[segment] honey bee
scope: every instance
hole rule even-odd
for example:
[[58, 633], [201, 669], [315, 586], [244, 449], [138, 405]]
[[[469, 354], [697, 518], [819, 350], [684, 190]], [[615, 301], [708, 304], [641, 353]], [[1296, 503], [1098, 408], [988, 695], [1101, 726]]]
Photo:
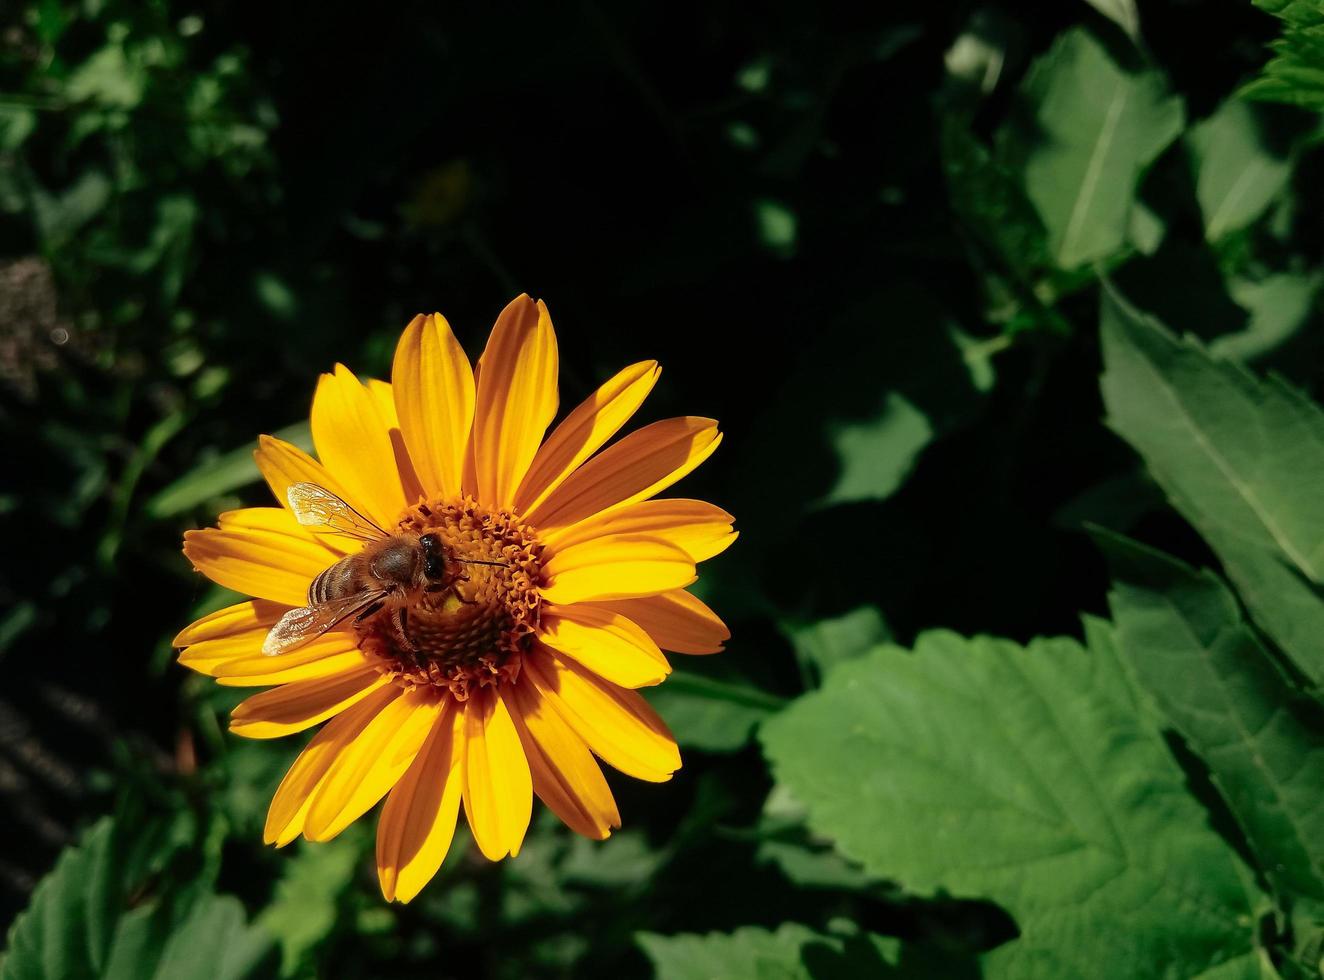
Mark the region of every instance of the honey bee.
[[343, 534], [366, 542], [359, 552], [342, 558], [315, 577], [308, 590], [308, 605], [288, 610], [270, 630], [264, 642], [263, 653], [270, 656], [286, 653], [320, 636], [349, 619], [360, 622], [384, 609], [388, 610], [398, 637], [412, 650], [408, 632], [408, 611], [424, 594], [449, 590], [466, 578], [452, 567], [452, 563], [504, 566], [503, 562], [461, 559], [449, 554], [438, 534], [389, 533], [326, 488], [313, 483], [301, 482], [289, 486], [286, 497], [297, 522], [318, 531]]

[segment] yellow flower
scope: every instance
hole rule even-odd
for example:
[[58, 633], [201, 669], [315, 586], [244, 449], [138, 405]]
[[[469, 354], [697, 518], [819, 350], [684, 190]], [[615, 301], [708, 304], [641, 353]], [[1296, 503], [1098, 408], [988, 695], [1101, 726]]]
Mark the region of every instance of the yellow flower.
[[[186, 533], [184, 551], [196, 569], [215, 582], [255, 598], [204, 617], [176, 637], [182, 664], [232, 686], [274, 686], [245, 700], [232, 712], [231, 731], [249, 738], [275, 738], [326, 723], [298, 757], [272, 799], [264, 832], [267, 843], [330, 840], [386, 796], [378, 825], [376, 856], [381, 886], [387, 900], [411, 900], [437, 871], [450, 845], [461, 803], [477, 845], [491, 861], [519, 853], [535, 794], [573, 830], [599, 840], [621, 824], [616, 804], [594, 756], [638, 779], [663, 782], [682, 764], [670, 730], [633, 689], [660, 683], [671, 670], [663, 652], [716, 653], [729, 634], [719, 618], [685, 588], [695, 580], [695, 564], [724, 550], [735, 538], [730, 514], [697, 499], [651, 499], [703, 462], [722, 440], [714, 421], [690, 416], [659, 421], [602, 448], [638, 409], [660, 374], [656, 361], [635, 363], [607, 381], [542, 440], [557, 411], [558, 346], [545, 304], [520, 295], [499, 316], [475, 370], [440, 315], [418, 316], [407, 326], [395, 353], [391, 382], [361, 381], [341, 364], [320, 379], [312, 404], [311, 429], [320, 462], [281, 440], [262, 436], [255, 459], [281, 506], [222, 513], [217, 527]], [[352, 536], [302, 525], [291, 510], [289, 487], [314, 483], [390, 533], [437, 535], [449, 556], [447, 587], [409, 593], [275, 657], [261, 652], [271, 627], [290, 609], [310, 605], [310, 585], [320, 573], [368, 545]]]

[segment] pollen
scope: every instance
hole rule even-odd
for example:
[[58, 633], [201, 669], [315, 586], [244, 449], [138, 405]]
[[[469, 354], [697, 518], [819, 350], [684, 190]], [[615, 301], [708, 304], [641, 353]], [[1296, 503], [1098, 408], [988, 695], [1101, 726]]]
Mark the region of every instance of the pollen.
[[414, 534], [434, 533], [442, 539], [447, 557], [447, 576], [436, 591], [424, 594], [408, 604], [402, 618], [385, 609], [355, 626], [360, 648], [375, 662], [377, 669], [408, 690], [426, 686], [447, 689], [457, 700], [466, 701], [473, 688], [515, 681], [518, 676], [523, 653], [531, 647], [539, 622], [542, 547], [533, 530], [510, 511], [488, 508], [467, 496], [423, 501], [407, 509], [398, 522], [398, 531]]

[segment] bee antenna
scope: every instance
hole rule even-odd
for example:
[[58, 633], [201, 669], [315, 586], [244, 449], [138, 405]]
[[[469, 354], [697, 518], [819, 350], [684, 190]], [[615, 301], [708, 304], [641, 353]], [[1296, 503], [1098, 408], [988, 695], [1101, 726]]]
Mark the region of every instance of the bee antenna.
[[482, 565], [500, 567], [510, 567], [510, 563], [503, 561], [495, 561], [467, 559], [452, 557], [452, 560], [461, 563]]

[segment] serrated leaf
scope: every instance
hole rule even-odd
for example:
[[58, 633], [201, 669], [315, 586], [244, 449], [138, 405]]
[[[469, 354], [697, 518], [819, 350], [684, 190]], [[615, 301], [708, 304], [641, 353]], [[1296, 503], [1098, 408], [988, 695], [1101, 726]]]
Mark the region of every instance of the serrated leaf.
[[1165, 555], [1116, 536], [1099, 535], [1115, 576], [1110, 602], [1115, 620], [1117, 646], [1144, 688], [1158, 701], [1171, 723], [1206, 764], [1272, 884], [1286, 899], [1324, 900], [1324, 718], [1324, 708], [1293, 691], [1242, 616], [1230, 591], [1211, 572], [1199, 572]]
[[0, 968], [0, 980], [142, 980], [181, 980], [194, 977], [235, 980], [269, 974], [268, 962], [274, 941], [265, 933], [245, 926], [243, 908], [235, 898], [208, 893], [204, 874], [158, 897], [135, 897], [141, 904], [129, 909], [130, 896], [142, 890], [143, 879], [159, 868], [160, 862], [179, 845], [167, 836], [180, 821], [164, 818], [126, 826], [108, 816], [93, 826], [77, 845], [64, 850], [54, 869], [34, 889], [28, 908], [13, 922]]
[[1262, 136], [1258, 108], [1236, 97], [1224, 102], [1213, 115], [1192, 127], [1186, 136], [1196, 180], [1196, 195], [1204, 221], [1206, 239], [1213, 242], [1249, 225], [1262, 215], [1286, 185], [1291, 173], [1290, 161], [1271, 148]]
[[1081, 28], [1065, 32], [1048, 52], [1034, 63], [1021, 90], [1032, 125], [1006, 128], [999, 135], [1010, 156], [1023, 159], [1022, 178], [1026, 192], [1048, 230], [1050, 254], [1061, 268], [1071, 269], [1118, 252], [1127, 240], [1138, 184], [1146, 169], [1179, 134], [1183, 123], [1182, 100], [1169, 94], [1163, 76], [1155, 70], [1129, 71], [1115, 63], [1101, 44]]
[[1312, 623], [1324, 623], [1324, 607], [1316, 591], [1324, 571], [1324, 494], [1317, 492], [1324, 479], [1324, 412], [1278, 378], [1261, 381], [1239, 364], [1216, 360], [1195, 340], [1178, 341], [1159, 324], [1109, 294], [1104, 297], [1101, 327], [1105, 366], [1102, 388], [1110, 426], [1138, 451], [1172, 502], [1214, 548], [1257, 619], [1279, 641], [1300, 669], [1317, 684], [1324, 676], [1324, 633], [1301, 629], [1303, 615]]
[[776, 777], [809, 807], [809, 828], [833, 837], [841, 851], [869, 871], [919, 893], [991, 898], [1014, 915], [1022, 935], [987, 956], [989, 977], [1190, 977], [1239, 960], [1253, 949], [1257, 895], [1234, 851], [1209, 828], [1204, 812], [1185, 790], [1184, 776], [1138, 704], [1103, 630], [1093, 629], [1090, 652], [1071, 639], [1039, 639], [1025, 649], [1007, 641], [934, 632], [921, 635], [913, 654], [891, 646], [837, 668], [820, 691], [805, 695], [760, 729]]
[[1265, 66], [1260, 76], [1242, 88], [1238, 95], [1246, 98], [1290, 104], [1313, 110], [1324, 110], [1324, 3], [1319, 0], [1254, 0], [1255, 5], [1283, 21], [1283, 36], [1271, 44], [1274, 56]]
[[6, 941], [6, 954], [0, 966], [0, 980], [36, 980], [42, 978], [69, 980], [100, 975], [107, 957], [118, 896], [108, 882], [113, 881], [116, 858], [113, 821], [107, 817], [89, 829], [79, 844], [64, 850], [52, 871], [38, 884], [31, 897], [28, 908], [15, 920]]
[[635, 937], [654, 965], [656, 980], [713, 980], [717, 978], [749, 978], [753, 980], [820, 980], [831, 977], [900, 977], [921, 975], [897, 970], [898, 942], [882, 938], [857, 935], [844, 938], [815, 931], [799, 924], [784, 923], [774, 932], [754, 927], [743, 927], [731, 933], [683, 934], [669, 936], [642, 932]]

